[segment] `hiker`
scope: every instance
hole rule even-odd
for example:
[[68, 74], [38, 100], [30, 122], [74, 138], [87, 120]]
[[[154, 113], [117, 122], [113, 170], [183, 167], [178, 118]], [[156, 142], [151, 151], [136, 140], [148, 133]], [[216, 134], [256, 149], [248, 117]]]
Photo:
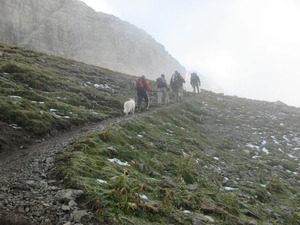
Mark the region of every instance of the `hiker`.
[[177, 103], [179, 99], [182, 99], [183, 91], [183, 83], [185, 83], [185, 81], [183, 77], [182, 77], [178, 71], [174, 71], [176, 72], [172, 75], [170, 82], [170, 83], [172, 90], [175, 94], [175, 100]]
[[144, 75], [141, 76], [136, 79], [137, 98], [137, 109], [139, 114], [141, 112], [141, 108], [142, 100], [145, 99], [146, 106], [146, 110], [148, 110], [150, 105], [150, 99], [148, 93], [148, 91], [152, 91], [152, 90], [148, 81]]
[[167, 83], [165, 77], [164, 73], [163, 75], [162, 73], [161, 76], [156, 79], [156, 82], [158, 90], [158, 105], [161, 106], [162, 104], [162, 98], [164, 95], [165, 101], [165, 105], [168, 105], [169, 103], [169, 97]]
[[201, 84], [199, 76], [196, 74], [198, 73], [192, 72], [191, 75], [190, 83], [193, 88], [193, 93], [196, 94], [196, 89], [197, 87], [197, 92], [199, 95], [199, 86], [201, 86]]
[[183, 100], [183, 83], [185, 83], [185, 80], [179, 72], [179, 78], [180, 76], [179, 83], [179, 90], [178, 94], [179, 100]]

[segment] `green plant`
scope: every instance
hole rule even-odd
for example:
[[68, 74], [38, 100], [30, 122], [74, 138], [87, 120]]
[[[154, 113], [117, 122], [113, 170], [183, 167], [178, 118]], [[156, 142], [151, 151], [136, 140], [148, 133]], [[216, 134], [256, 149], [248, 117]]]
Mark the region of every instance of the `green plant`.
[[269, 183], [268, 183], [266, 188], [269, 192], [274, 193], [284, 193], [287, 187], [286, 184], [281, 181], [279, 176], [273, 176]]
[[224, 209], [230, 214], [238, 216], [241, 213], [239, 205], [238, 197], [238, 193], [236, 192], [231, 192], [229, 193], [220, 193], [216, 196], [216, 200], [217, 200], [219, 206], [220, 206]]
[[166, 188], [164, 189], [160, 189], [160, 193], [162, 196], [162, 203], [165, 210], [167, 214], [170, 214], [172, 210], [173, 206], [174, 195], [174, 191], [170, 189]]
[[183, 178], [186, 183], [189, 184], [193, 183], [196, 181], [195, 176], [192, 171], [193, 166], [195, 162], [195, 154], [193, 153], [189, 154], [187, 154], [179, 158], [178, 159], [177, 161], [178, 175]]
[[295, 225], [299, 225], [300, 223], [300, 212], [296, 212], [291, 216], [290, 216], [285, 219], [286, 223], [286, 224]]
[[8, 62], [4, 64], [0, 67], [0, 71], [2, 72], [9, 73], [21, 73], [28, 72], [30, 70], [28, 66], [23, 65], [11, 62]]
[[101, 139], [105, 142], [109, 142], [111, 138], [111, 134], [112, 128], [113, 128], [115, 124], [114, 123], [110, 123], [100, 135]]
[[266, 188], [261, 186], [262, 185], [259, 185], [254, 188], [254, 193], [255, 199], [261, 202], [261, 203], [265, 203], [271, 200], [271, 197], [268, 192]]
[[179, 142], [180, 146], [183, 146], [184, 141], [185, 143], [186, 138], [186, 134], [182, 134], [182, 135]]

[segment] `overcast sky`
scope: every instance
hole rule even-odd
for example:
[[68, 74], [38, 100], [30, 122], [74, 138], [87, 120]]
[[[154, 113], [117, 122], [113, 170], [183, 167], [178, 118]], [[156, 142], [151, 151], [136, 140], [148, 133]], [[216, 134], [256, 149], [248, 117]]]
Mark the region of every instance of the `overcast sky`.
[[254, 99], [271, 101], [273, 102], [279, 100], [289, 105], [300, 107], [300, 0], [173, 0], [83, 0], [86, 4], [99, 11], [114, 15], [123, 20], [127, 21], [144, 30], [165, 47], [168, 52], [189, 70], [194, 70], [215, 80], [224, 89], [225, 94]]

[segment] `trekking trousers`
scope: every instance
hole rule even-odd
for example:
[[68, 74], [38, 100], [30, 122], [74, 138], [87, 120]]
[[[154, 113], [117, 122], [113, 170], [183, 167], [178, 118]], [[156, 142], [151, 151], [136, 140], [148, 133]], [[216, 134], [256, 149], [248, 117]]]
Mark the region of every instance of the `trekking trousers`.
[[180, 86], [179, 87], [177, 100], [178, 102], [178, 99], [182, 100], [183, 98], [183, 86], [182, 85]]
[[175, 85], [172, 86], [172, 91], [174, 92], [175, 96], [175, 102], [178, 102], [179, 96], [179, 86]]
[[196, 93], [196, 89], [197, 89], [197, 93], [199, 93], [199, 86], [197, 85], [192, 85], [193, 89], [193, 93]]
[[168, 105], [169, 103], [169, 95], [166, 87], [162, 87], [164, 88], [158, 88], [158, 94], [157, 92], [158, 98], [158, 104], [161, 105], [162, 103], [162, 98], [164, 95], [165, 99], [165, 104]]
[[146, 109], [149, 109], [150, 103], [149, 95], [148, 94], [146, 90], [144, 89], [140, 90], [138, 90], [137, 93], [137, 107], [138, 111], [141, 111], [141, 108], [142, 100], [145, 99], [146, 107]]

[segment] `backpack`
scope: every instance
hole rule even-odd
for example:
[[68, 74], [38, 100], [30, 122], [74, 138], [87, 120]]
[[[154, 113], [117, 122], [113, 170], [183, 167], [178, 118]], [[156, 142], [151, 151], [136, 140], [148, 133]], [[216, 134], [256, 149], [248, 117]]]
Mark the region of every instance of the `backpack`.
[[144, 84], [142, 78], [140, 77], [139, 76], [136, 80], [136, 87], [140, 89], [140, 88], [144, 88]]
[[197, 75], [194, 71], [192, 74], [191, 72], [191, 80], [196, 80], [197, 79]]
[[191, 85], [193, 82], [194, 84], [199, 83], [196, 81], [198, 81], [197, 77], [198, 77], [196, 73], [194, 71], [192, 74], [191, 72], [191, 77], [190, 81]]
[[165, 82], [164, 84], [163, 79], [164, 78], [160, 77], [156, 79], [156, 83], [158, 88], [166, 87], [165, 86]]
[[173, 85], [171, 86], [176, 85], [178, 84], [178, 78], [177, 74], [173, 74], [170, 81], [170, 85]]

